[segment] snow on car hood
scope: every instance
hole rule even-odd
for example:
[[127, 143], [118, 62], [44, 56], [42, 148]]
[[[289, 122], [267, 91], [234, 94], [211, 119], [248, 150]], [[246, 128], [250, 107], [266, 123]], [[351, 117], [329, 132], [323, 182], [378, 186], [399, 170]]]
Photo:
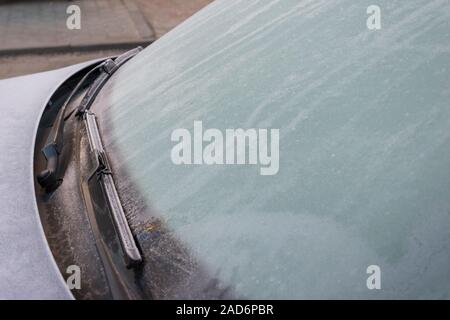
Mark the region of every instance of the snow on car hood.
[[40, 220], [35, 197], [33, 166], [33, 158], [35, 139], [39, 121], [42, 113], [47, 102], [59, 85], [76, 72], [99, 60], [96, 60], [52, 71], [8, 79], [0, 81], [0, 108], [2, 115], [0, 130], [0, 264], [0, 299], [73, 299], [72, 295], [66, 286], [64, 280], [57, 267], [46, 240]]

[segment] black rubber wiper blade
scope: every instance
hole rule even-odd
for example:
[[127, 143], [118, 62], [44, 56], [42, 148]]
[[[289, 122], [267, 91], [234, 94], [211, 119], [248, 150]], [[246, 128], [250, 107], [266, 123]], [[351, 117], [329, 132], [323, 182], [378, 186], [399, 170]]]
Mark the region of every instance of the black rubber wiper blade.
[[[103, 147], [103, 145], [98, 128], [95, 114], [88, 111], [84, 113], [83, 119], [89, 142], [90, 156], [94, 165], [91, 173], [83, 183], [83, 192], [87, 192], [90, 194], [84, 194], [87, 201], [95, 202], [90, 205], [93, 217], [102, 216], [105, 210], [107, 210], [114, 226], [113, 228], [121, 247], [125, 264], [129, 268], [136, 266], [142, 262], [142, 257], [134, 239], [117, 192], [108, 160], [106, 152]], [[98, 230], [102, 235], [103, 241], [108, 242], [109, 237]], [[98, 214], [96, 208], [102, 208]], [[108, 230], [108, 233], [112, 230]], [[109, 246], [115, 246], [110, 244]], [[98, 223], [92, 224], [97, 225]]]
[[103, 73], [96, 79], [82, 100], [82, 101], [76, 112], [75, 116], [80, 116], [89, 109], [99, 92], [110, 77], [116, 71], [124, 64], [142, 50], [141, 46], [131, 50], [116, 58], [115, 60], [109, 59], [104, 62], [102, 66]]
[[65, 122], [72, 114], [65, 115], [66, 107], [86, 81], [95, 72], [100, 72], [96, 79], [89, 88], [80, 105], [76, 110], [76, 115], [80, 116], [88, 110], [101, 89], [114, 72], [118, 70], [121, 66], [142, 50], [142, 47], [138, 47], [123, 54], [113, 60], [108, 59], [88, 72], [75, 87], [58, 112], [57, 116], [46, 142], [45, 146], [43, 147], [42, 152], [46, 160], [46, 167], [37, 176], [38, 183], [48, 192], [55, 190], [63, 181], [60, 165], [60, 157], [64, 144], [64, 128]]

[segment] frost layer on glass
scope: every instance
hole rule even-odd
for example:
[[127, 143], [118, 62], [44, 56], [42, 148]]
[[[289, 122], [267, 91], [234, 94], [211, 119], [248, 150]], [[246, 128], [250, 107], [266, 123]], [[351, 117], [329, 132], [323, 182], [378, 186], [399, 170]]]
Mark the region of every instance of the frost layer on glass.
[[[98, 100], [108, 106], [104, 122], [112, 131], [104, 140], [119, 151], [120, 165], [126, 168], [139, 191], [165, 224], [222, 283], [231, 285], [240, 296], [252, 298], [450, 298], [450, 148], [450, 6], [448, 1], [376, 1], [381, 10], [381, 30], [367, 29], [367, 8], [373, 1], [288, 1], [230, 1], [215, 2], [151, 46], [128, 63], [112, 78]], [[171, 132], [179, 128], [192, 129], [195, 120], [202, 121], [204, 128], [230, 129], [237, 128], [280, 128], [280, 168], [277, 175], [260, 176], [256, 165], [174, 165], [171, 160]], [[378, 265], [382, 269], [381, 290], [367, 290], [368, 265]]]

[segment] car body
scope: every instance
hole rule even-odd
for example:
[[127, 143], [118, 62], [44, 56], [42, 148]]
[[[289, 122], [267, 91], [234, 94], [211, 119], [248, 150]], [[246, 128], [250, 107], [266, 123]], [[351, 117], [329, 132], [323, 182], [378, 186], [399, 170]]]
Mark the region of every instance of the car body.
[[[164, 299], [233, 298], [281, 299], [286, 298], [417, 299], [450, 298], [449, 250], [450, 207], [448, 166], [450, 157], [449, 108], [450, 88], [448, 44], [450, 7], [447, 1], [379, 1], [383, 20], [380, 28], [370, 28], [371, 3], [367, 1], [234, 1], [217, 1], [129, 60], [94, 61], [52, 72], [0, 81], [0, 96], [7, 96], [8, 125], [2, 128], [2, 173], [1, 205], [8, 214], [2, 216], [2, 243], [15, 242], [21, 247], [1, 245], [0, 283], [8, 297], [71, 297], [60, 274], [68, 280], [67, 267], [77, 264], [82, 270], [82, 287], [71, 292], [79, 299], [140, 298]], [[64, 145], [49, 137], [58, 132], [55, 119], [63, 117]]]
[[2, 110], [8, 118], [0, 128], [2, 137], [0, 141], [2, 149], [6, 151], [1, 153], [1, 211], [0, 254], [1, 258], [0, 269], [0, 286], [2, 288], [1, 299], [71, 299], [72, 295], [68, 289], [56, 265], [46, 240], [39, 216], [35, 198], [34, 187], [35, 176], [33, 171], [34, 145], [36, 131], [43, 109], [54, 92], [67, 78], [93, 63], [89, 62], [54, 71], [4, 80], [0, 81], [0, 90], [2, 98]]

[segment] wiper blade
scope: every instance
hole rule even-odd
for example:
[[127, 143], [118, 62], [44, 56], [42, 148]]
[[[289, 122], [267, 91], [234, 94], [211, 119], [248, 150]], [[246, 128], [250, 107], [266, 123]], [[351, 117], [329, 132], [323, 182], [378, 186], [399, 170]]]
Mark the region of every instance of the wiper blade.
[[[87, 135], [89, 141], [91, 172], [83, 183], [83, 190], [86, 200], [89, 204], [88, 209], [91, 213], [90, 218], [95, 219], [92, 223], [93, 226], [98, 226], [98, 231], [107, 247], [114, 247], [115, 237], [119, 241], [125, 263], [128, 268], [134, 267], [142, 262], [142, 258], [131, 231], [117, 192], [106, 153], [103, 146], [96, 120], [95, 114], [87, 111], [83, 117]], [[106, 216], [111, 218], [114, 228], [106, 228], [107, 223], [105, 220]], [[107, 236], [113, 231], [116, 235], [116, 237]], [[103, 221], [99, 227], [97, 220]]]
[[96, 96], [113, 73], [117, 71], [121, 66], [133, 57], [143, 49], [140, 47], [138, 47], [129, 51], [118, 57], [114, 60], [109, 59], [104, 62], [102, 66], [102, 73], [94, 82], [83, 99], [81, 103], [76, 112], [76, 116], [80, 116], [89, 109]]
[[44, 188], [46, 192], [50, 192], [56, 189], [63, 181], [60, 165], [60, 157], [64, 144], [64, 129], [65, 121], [71, 116], [72, 112], [66, 116], [65, 112], [67, 106], [86, 81], [95, 72], [100, 72], [88, 90], [76, 112], [76, 115], [80, 116], [88, 110], [101, 89], [114, 72], [118, 70], [121, 66], [142, 50], [142, 48], [138, 47], [123, 54], [113, 60], [109, 59], [92, 69], [82, 78], [61, 107], [57, 114], [56, 119], [48, 137], [45, 145], [42, 150], [42, 152], [46, 160], [46, 167], [37, 176], [38, 183]]

